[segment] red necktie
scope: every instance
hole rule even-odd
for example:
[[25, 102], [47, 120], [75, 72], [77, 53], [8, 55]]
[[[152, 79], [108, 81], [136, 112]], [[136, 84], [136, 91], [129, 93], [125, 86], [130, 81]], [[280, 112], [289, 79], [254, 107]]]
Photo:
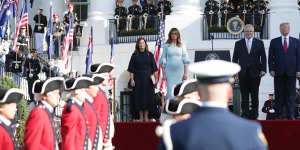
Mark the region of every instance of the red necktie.
[[285, 53], [287, 53], [288, 48], [287, 47], [287, 42], [286, 37], [284, 37], [284, 41], [283, 48]]

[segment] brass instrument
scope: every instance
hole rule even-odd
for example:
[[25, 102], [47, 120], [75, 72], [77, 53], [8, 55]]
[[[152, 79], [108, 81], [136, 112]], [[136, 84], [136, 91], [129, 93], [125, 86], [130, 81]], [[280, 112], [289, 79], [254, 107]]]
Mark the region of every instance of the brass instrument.
[[145, 12], [143, 16], [144, 20], [144, 29], [146, 29], [147, 22], [148, 14], [146, 13]]
[[117, 23], [116, 28], [116, 32], [119, 32], [119, 25], [120, 21], [119, 23], [120, 16], [119, 15], [115, 15], [115, 19]]
[[221, 17], [222, 19], [221, 7], [220, 3], [217, 3], [217, 7], [219, 8], [217, 13], [218, 19], [218, 27], [221, 27]]
[[131, 14], [128, 15], [129, 23], [129, 28], [128, 26], [129, 30], [132, 30], [132, 21], [133, 15]]
[[258, 12], [261, 14], [261, 18], [259, 19], [261, 19], [260, 26], [262, 27], [263, 26], [263, 22], [264, 18], [265, 10], [262, 10]]

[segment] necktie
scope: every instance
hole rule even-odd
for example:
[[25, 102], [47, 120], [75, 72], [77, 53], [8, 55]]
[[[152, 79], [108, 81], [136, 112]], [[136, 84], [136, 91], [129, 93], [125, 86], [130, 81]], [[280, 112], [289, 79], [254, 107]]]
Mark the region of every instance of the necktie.
[[284, 51], [286, 54], [288, 49], [287, 46], [287, 41], [285, 36], [284, 39], [284, 44], [283, 45]]
[[250, 46], [250, 40], [248, 40], [247, 43], [248, 53], [250, 54], [251, 49]]

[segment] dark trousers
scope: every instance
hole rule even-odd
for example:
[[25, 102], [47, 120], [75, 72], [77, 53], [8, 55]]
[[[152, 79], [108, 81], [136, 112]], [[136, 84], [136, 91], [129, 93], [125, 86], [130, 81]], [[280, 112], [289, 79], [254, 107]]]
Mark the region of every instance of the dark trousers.
[[30, 97], [30, 101], [34, 101], [34, 94], [32, 92], [33, 84], [36, 80], [37, 79], [30, 78], [27, 80], [28, 86], [28, 92]]
[[287, 118], [292, 119], [290, 118], [294, 118], [295, 107], [296, 91], [296, 77], [294, 76], [281, 75], [283, 76], [278, 76], [274, 77], [275, 96], [276, 97], [275, 106], [275, 110], [278, 117], [278, 119], [282, 119], [282, 116], [284, 104], [287, 108]]
[[[239, 77], [239, 81], [240, 89], [242, 97], [242, 101], [241, 105], [242, 109], [242, 117], [244, 117], [250, 119], [257, 119], [258, 115], [258, 108], [259, 102], [258, 98], [259, 88], [261, 78], [260, 77], [256, 78], [251, 78], [246, 76], [244, 77]], [[249, 94], [251, 97], [251, 108], [250, 110], [249, 103]]]

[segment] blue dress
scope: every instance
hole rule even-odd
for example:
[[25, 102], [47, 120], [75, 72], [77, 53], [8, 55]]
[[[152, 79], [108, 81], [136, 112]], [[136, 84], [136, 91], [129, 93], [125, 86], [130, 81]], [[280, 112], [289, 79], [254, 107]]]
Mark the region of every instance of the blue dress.
[[172, 92], [172, 87], [179, 83], [182, 82], [182, 78], [184, 73], [184, 66], [188, 64], [189, 64], [190, 61], [189, 60], [187, 51], [185, 45], [182, 45], [182, 47], [179, 47], [175, 45], [165, 44], [163, 47], [163, 52], [162, 56], [160, 60], [160, 64], [164, 67], [165, 67], [166, 75], [167, 89], [167, 93], [168, 99], [173, 98], [174, 96]]

